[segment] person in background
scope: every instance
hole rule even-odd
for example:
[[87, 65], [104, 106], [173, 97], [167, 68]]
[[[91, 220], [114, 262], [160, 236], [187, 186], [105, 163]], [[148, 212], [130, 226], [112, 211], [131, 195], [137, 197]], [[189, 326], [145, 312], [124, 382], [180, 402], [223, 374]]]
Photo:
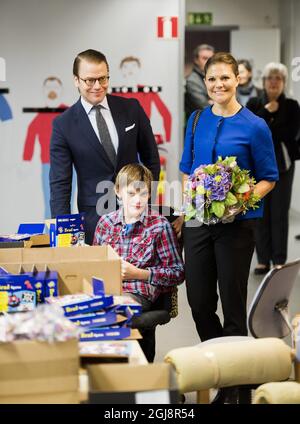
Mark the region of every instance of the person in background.
[[85, 218], [86, 244], [92, 244], [95, 228], [100, 215], [116, 208], [116, 203], [113, 193], [113, 184], [118, 171], [126, 164], [140, 161], [152, 171], [155, 181], [159, 181], [160, 165], [158, 151], [149, 120], [144, 111], [137, 100], [108, 95], [107, 91], [109, 86], [109, 66], [106, 58], [101, 52], [90, 49], [77, 54], [73, 64], [74, 83], [80, 94], [79, 100], [66, 111], [54, 120], [50, 148], [50, 204], [52, 217], [70, 213], [70, 203], [72, 183], [72, 166], [74, 165], [77, 176], [78, 193], [77, 200], [79, 212], [85, 212]]
[[257, 97], [261, 94], [262, 90], [254, 86], [252, 79], [252, 67], [249, 61], [245, 59], [237, 60], [238, 64], [238, 67], [240, 80], [239, 85], [237, 88], [237, 98], [239, 102], [242, 106], [246, 106], [249, 99], [253, 97]]
[[210, 45], [206, 44], [201, 44], [195, 48], [193, 53], [194, 65], [192, 71], [186, 80], [185, 105], [185, 111], [186, 119], [187, 121], [192, 112], [198, 109], [203, 109], [210, 103], [210, 99], [207, 93], [207, 90], [204, 81], [204, 67], [207, 61], [214, 53], [214, 47]]
[[[254, 231], [256, 219], [263, 215], [263, 201], [261, 201], [258, 208], [236, 216], [232, 223], [218, 223], [214, 225], [202, 225], [196, 219], [191, 227], [190, 221], [183, 226], [183, 234], [185, 257], [187, 294], [196, 328], [201, 341], [224, 336], [247, 336], [246, 306], [247, 302], [247, 284], [254, 247]], [[238, 64], [231, 54], [220, 52], [211, 57], [205, 64], [205, 82], [209, 96], [213, 101], [213, 105], [205, 108], [202, 112], [193, 135], [193, 125], [196, 112], [191, 115], [187, 125], [184, 149], [179, 168], [184, 175], [184, 183], [199, 165], [215, 163], [219, 157], [235, 156], [238, 166], [242, 169], [247, 169], [257, 182], [253, 191], [262, 199], [273, 188], [278, 177], [278, 173], [270, 130], [263, 119], [259, 118], [238, 103], [236, 93], [239, 82]], [[229, 390], [221, 390], [214, 403], [230, 401], [237, 404], [239, 392], [234, 393]], [[219, 289], [224, 319], [223, 325], [216, 313], [218, 303], [217, 284]]]
[[[118, 198], [121, 203], [120, 209], [103, 216], [99, 219], [95, 232], [93, 245], [100, 245], [107, 244], [112, 246], [122, 259], [123, 292], [128, 293], [142, 304], [142, 311], [149, 311], [161, 293], [168, 292], [184, 281], [184, 268], [176, 235], [167, 219], [156, 212], [149, 210], [148, 206], [153, 178], [151, 172], [145, 167], [139, 164], [131, 164], [122, 168], [116, 177], [115, 190]], [[155, 354], [155, 328], [141, 331], [143, 338], [140, 343], [145, 355], [149, 362], [153, 362]]]
[[287, 259], [287, 255], [289, 220], [289, 210], [290, 206], [294, 173], [294, 160], [296, 156], [296, 136], [300, 127], [300, 109], [297, 101], [287, 97], [284, 92], [288, 75], [287, 68], [283, 63], [272, 63], [267, 64], [263, 72], [263, 85], [264, 91], [262, 96], [250, 99], [247, 104], [247, 108], [266, 121], [272, 133], [273, 140], [276, 158], [279, 171], [279, 179], [274, 190], [266, 196], [264, 214], [262, 219], [257, 222], [255, 237], [256, 241], [256, 249], [258, 264], [254, 271], [258, 275], [268, 272], [272, 263], [275, 266], [279, 266], [285, 263]]

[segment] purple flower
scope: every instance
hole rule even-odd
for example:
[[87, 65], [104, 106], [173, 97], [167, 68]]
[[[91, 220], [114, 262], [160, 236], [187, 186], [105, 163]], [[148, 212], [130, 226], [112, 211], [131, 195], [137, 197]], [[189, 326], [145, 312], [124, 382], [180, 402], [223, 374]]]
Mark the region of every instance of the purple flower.
[[211, 201], [223, 201], [226, 197], [227, 194], [231, 187], [231, 176], [227, 172], [221, 171], [214, 175], [206, 175], [204, 182], [204, 187], [206, 191], [208, 196]]

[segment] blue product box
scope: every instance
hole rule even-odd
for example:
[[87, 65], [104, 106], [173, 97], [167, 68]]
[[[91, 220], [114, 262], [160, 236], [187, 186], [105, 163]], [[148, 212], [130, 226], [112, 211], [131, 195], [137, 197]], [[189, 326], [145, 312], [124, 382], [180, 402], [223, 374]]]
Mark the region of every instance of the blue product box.
[[38, 271], [35, 266], [32, 272], [26, 272], [21, 266], [20, 274], [27, 274], [33, 278], [33, 283], [36, 293], [36, 299], [37, 303], [44, 303], [46, 297], [58, 296], [58, 273], [55, 271], [51, 271], [47, 269], [46, 271]]
[[31, 277], [32, 277], [33, 285], [34, 288], [36, 293], [36, 302], [37, 304], [45, 302], [44, 301], [44, 272], [38, 272], [36, 269], [32, 272], [27, 272], [22, 269], [24, 268], [21, 268], [20, 273], [22, 275], [26, 274], [27, 275]]
[[36, 291], [36, 295], [37, 303], [44, 303], [45, 296], [44, 287], [44, 272], [39, 272], [34, 275], [34, 286]]
[[55, 222], [50, 224], [49, 232], [50, 238], [50, 247], [60, 247], [81, 246], [85, 246], [85, 239], [84, 216], [83, 212], [78, 214], [61, 215], [56, 217]]
[[126, 312], [127, 307], [130, 307], [131, 311], [136, 315], [140, 315], [142, 312], [142, 305], [129, 296], [125, 295], [121, 296], [114, 296], [114, 303], [113, 308], [114, 312], [119, 313], [125, 314]]
[[0, 276], [9, 274], [7, 270], [6, 270], [2, 267], [0, 267]]
[[34, 280], [31, 276], [26, 274], [20, 275], [15, 275], [9, 274], [5, 276], [0, 276], [0, 312], [15, 312], [30, 311], [34, 309], [36, 305], [36, 295], [34, 287]]
[[124, 327], [114, 326], [109, 328], [105, 327], [102, 328], [92, 329], [82, 332], [80, 335], [79, 341], [82, 342], [92, 341], [107, 340], [114, 340], [123, 339], [129, 337], [131, 334], [131, 329], [128, 327]]
[[44, 297], [46, 298], [53, 297], [57, 297], [59, 293], [58, 290], [58, 275], [57, 271], [47, 270], [44, 274]]
[[105, 293], [104, 282], [102, 279], [96, 277], [92, 277], [92, 284], [93, 294], [96, 295], [102, 295]]
[[110, 306], [113, 304], [113, 295], [95, 296], [84, 294], [75, 294], [73, 295], [69, 295], [57, 297], [49, 297], [45, 299], [47, 303], [56, 304], [62, 307], [64, 311], [66, 317], [77, 315], [83, 313], [87, 313], [97, 311]]
[[69, 320], [73, 322], [76, 325], [83, 327], [98, 327], [109, 326], [115, 324], [119, 321], [119, 318], [115, 312], [111, 312], [102, 311], [98, 312], [90, 313], [69, 317]]

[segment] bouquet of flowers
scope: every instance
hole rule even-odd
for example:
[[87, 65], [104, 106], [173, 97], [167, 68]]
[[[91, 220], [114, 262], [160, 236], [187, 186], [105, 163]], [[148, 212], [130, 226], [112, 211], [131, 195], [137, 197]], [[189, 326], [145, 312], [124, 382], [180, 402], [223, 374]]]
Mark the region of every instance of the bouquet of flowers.
[[256, 209], [260, 198], [253, 190], [256, 182], [254, 178], [249, 176], [249, 171], [240, 169], [236, 161], [236, 157], [227, 157], [223, 160], [220, 156], [216, 163], [208, 165], [202, 165], [196, 169], [192, 175], [188, 178], [185, 194], [185, 199], [183, 207], [183, 211], [186, 221], [196, 218], [202, 223], [209, 225], [221, 222], [225, 223], [232, 222], [237, 214], [246, 212], [249, 208]]

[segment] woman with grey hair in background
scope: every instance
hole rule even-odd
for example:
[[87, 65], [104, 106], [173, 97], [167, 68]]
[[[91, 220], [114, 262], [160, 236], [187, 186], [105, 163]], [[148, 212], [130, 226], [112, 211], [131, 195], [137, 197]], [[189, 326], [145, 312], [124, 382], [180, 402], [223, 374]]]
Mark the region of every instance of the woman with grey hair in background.
[[263, 218], [257, 221], [256, 232], [256, 250], [258, 262], [257, 268], [254, 269], [255, 274], [261, 275], [269, 271], [271, 265], [276, 266], [284, 264], [287, 259], [288, 233], [289, 221], [289, 210], [290, 206], [294, 173], [294, 161], [296, 158], [296, 136], [300, 127], [300, 109], [297, 101], [287, 97], [284, 92], [288, 75], [286, 66], [280, 63], [272, 63], [267, 64], [263, 72], [263, 94], [248, 101], [247, 106], [251, 111], [265, 120], [271, 130], [273, 139], [275, 152], [279, 173], [279, 180], [276, 184], [275, 188], [265, 197], [265, 206]]

